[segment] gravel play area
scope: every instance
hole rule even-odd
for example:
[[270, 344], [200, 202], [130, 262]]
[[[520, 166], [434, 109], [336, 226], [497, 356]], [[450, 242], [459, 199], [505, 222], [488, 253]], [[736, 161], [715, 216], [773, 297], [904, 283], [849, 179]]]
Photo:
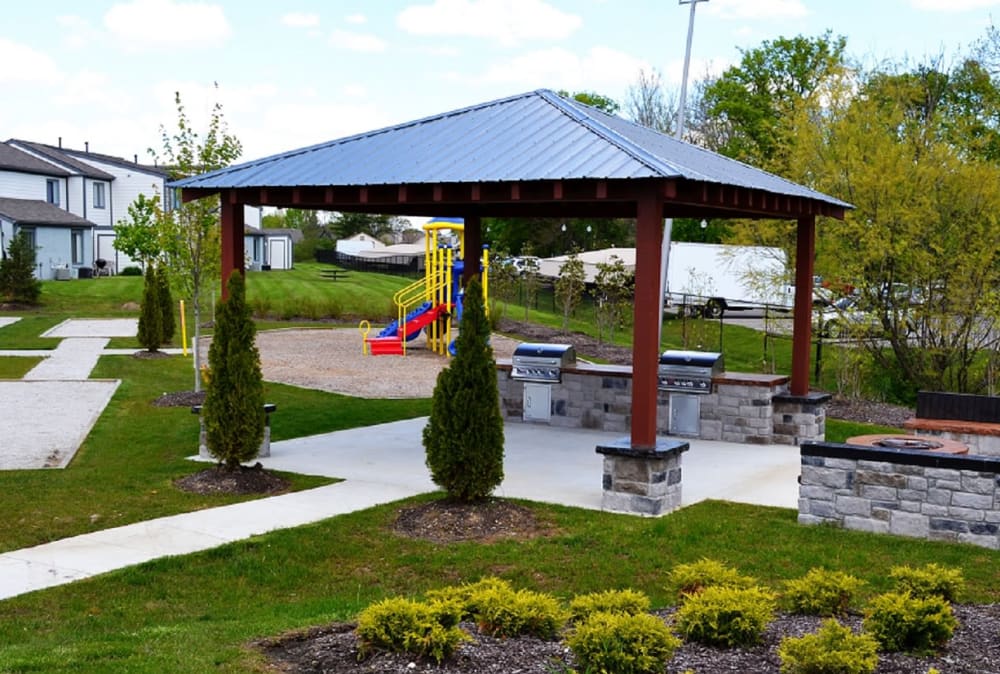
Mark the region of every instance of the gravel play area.
[[[357, 329], [291, 329], [259, 332], [256, 340], [261, 354], [262, 371], [265, 380], [366, 398], [408, 398], [432, 396], [437, 374], [448, 365], [449, 358], [428, 351], [423, 335], [408, 344], [406, 356], [364, 355], [362, 339]], [[495, 334], [490, 341], [496, 358], [509, 358], [518, 342]]]

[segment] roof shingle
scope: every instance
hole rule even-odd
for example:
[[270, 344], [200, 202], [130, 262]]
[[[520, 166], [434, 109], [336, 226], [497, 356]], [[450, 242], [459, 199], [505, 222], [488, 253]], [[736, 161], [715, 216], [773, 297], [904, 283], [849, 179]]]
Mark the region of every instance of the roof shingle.
[[44, 201], [12, 198], [0, 198], [0, 217], [7, 219], [20, 226], [29, 226], [33, 225], [67, 227], [79, 227], [92, 228], [96, 225], [92, 222]]

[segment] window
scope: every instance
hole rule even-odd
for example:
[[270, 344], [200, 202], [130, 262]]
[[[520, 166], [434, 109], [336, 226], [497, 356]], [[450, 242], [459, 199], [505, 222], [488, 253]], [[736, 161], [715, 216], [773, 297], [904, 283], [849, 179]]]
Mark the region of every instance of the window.
[[19, 227], [19, 233], [27, 240], [30, 245], [31, 249], [37, 249], [36, 234], [35, 228], [31, 227]]
[[105, 196], [105, 183], [95, 182], [93, 185], [93, 207], [97, 209], [106, 209]]
[[72, 264], [76, 265], [80, 265], [84, 264], [84, 229], [71, 229]]
[[51, 204], [59, 205], [60, 199], [59, 181], [54, 179], [48, 179], [46, 182], [46, 201]]

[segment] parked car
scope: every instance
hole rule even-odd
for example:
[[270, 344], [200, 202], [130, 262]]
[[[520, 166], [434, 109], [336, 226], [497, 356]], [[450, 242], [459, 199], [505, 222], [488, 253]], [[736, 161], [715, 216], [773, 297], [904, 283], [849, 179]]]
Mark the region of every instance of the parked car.
[[814, 312], [813, 317], [813, 330], [819, 335], [836, 339], [851, 336], [868, 336], [884, 332], [880, 317], [874, 312], [862, 306], [861, 298], [857, 295], [849, 295], [836, 300], [824, 308]]

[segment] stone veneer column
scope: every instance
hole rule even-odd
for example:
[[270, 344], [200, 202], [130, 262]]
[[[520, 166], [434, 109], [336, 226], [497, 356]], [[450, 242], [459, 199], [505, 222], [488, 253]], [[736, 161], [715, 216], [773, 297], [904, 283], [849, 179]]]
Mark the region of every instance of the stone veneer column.
[[825, 438], [826, 405], [832, 397], [830, 393], [811, 392], [801, 396], [786, 394], [775, 395], [772, 400], [773, 412], [774, 442], [782, 444], [799, 445], [803, 442], [812, 441], [822, 442]]
[[632, 448], [628, 438], [596, 447], [597, 453], [604, 455], [603, 487], [602, 509], [615, 512], [653, 516], [666, 514], [678, 508], [681, 503], [681, 453], [689, 449], [688, 442], [659, 440], [654, 450]]

